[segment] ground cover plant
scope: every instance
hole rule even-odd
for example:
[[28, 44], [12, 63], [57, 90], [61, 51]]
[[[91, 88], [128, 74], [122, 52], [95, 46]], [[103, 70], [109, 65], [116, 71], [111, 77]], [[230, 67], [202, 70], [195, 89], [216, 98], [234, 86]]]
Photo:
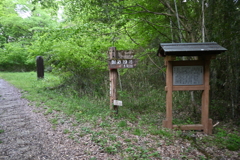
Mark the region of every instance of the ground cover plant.
[[[40, 112], [47, 116], [54, 130], [61, 128], [63, 134], [66, 134], [68, 138], [80, 143], [77, 137], [87, 137], [101, 147], [103, 151], [127, 159], [159, 159], [170, 156], [173, 159], [183, 158], [192, 159], [191, 154], [200, 159], [211, 159], [225, 157], [239, 157], [239, 129], [231, 123], [222, 123], [214, 129], [214, 134], [210, 136], [205, 135], [200, 132], [193, 131], [189, 132], [175, 131], [167, 130], [161, 127], [161, 122], [164, 117], [164, 109], [160, 109], [156, 114], [156, 110], [149, 110], [145, 113], [140, 109], [133, 110], [125, 108], [120, 109], [119, 115], [111, 115], [108, 104], [108, 97], [100, 99], [87, 97], [81, 97], [73, 92], [67, 92], [56, 87], [62, 85], [62, 80], [57, 76], [46, 72], [45, 79], [37, 80], [36, 72], [20, 72], [16, 73], [0, 72], [0, 77], [8, 81], [22, 90], [23, 98], [27, 98], [35, 108], [35, 112]], [[176, 152], [180, 152], [177, 157], [171, 156]], [[167, 149], [164, 152], [163, 148]]]
[[[4, 130], [0, 129], [0, 134], [5, 132], [4, 131]], [[0, 140], [0, 145], [2, 142], [2, 140]]]

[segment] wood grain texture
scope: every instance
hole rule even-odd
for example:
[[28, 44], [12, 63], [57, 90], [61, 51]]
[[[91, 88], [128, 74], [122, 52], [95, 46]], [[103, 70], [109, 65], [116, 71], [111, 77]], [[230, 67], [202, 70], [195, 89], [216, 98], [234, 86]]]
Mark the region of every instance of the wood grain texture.
[[195, 124], [191, 125], [179, 125], [181, 126], [177, 125], [173, 125], [174, 130], [175, 129], [188, 130], [203, 130], [203, 128], [204, 128], [202, 124]]
[[173, 76], [172, 69], [172, 65], [171, 61], [167, 61], [167, 73], [166, 77], [167, 83], [166, 81], [167, 85], [168, 90], [167, 88], [166, 103], [166, 127], [172, 129], [172, 95], [173, 79], [172, 74]]

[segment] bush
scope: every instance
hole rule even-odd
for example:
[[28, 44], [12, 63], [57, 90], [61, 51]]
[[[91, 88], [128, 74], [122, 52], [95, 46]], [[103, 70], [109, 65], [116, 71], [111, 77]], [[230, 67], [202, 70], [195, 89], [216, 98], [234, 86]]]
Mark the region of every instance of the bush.
[[0, 50], [0, 67], [1, 71], [26, 71], [33, 70], [35, 67], [35, 60], [34, 63], [28, 63], [27, 60], [28, 54], [26, 48], [22, 47], [22, 44], [17, 42], [13, 43], [14, 42], [6, 44], [5, 43], [5, 48], [1, 49]]

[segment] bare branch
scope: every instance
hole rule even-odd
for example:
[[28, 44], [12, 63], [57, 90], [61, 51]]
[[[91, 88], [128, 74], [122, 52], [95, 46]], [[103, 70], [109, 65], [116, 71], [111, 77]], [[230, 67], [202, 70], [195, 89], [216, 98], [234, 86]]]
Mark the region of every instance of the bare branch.
[[126, 33], [132, 41], [136, 44], [140, 46], [140, 44], [135, 41], [130, 35], [127, 31], [126, 27], [125, 30]]
[[[157, 15], [161, 15], [175, 17], [175, 14], [172, 14], [160, 12], [156, 12], [148, 10], [147, 8], [139, 4], [137, 4], [134, 6], [123, 7], [123, 9], [125, 9], [129, 11], [132, 11], [132, 13], [124, 13], [126, 14], [130, 14], [145, 13], [151, 13]], [[137, 8], [135, 7], [139, 7], [143, 9], [142, 11], [138, 11], [127, 9], [130, 8]], [[185, 19], [186, 19], [184, 16], [180, 15], [179, 16], [180, 18]]]
[[[183, 22], [182, 19], [188, 20], [187, 19], [187, 18], [181, 15], [179, 15], [179, 18], [182, 18], [180, 19], [179, 20], [181, 24], [185, 29], [186, 31], [190, 33], [191, 31], [191, 29], [186, 25], [187, 24]], [[174, 12], [174, 16], [176, 14], [174, 9], [170, 6], [169, 2], [165, 0], [163, 0], [165, 2], [161, 2], [163, 1], [161, 0], [159, 1], [164, 4], [173, 14]]]
[[[151, 22], [144, 19], [140, 19], [140, 20], [144, 21], [148, 21], [146, 22], [153, 24], [152, 25], [158, 26], [156, 27], [161, 27], [173, 29], [179, 29], [177, 27], [173, 27], [166, 25], [161, 25]], [[184, 31], [186, 30], [182, 29], [180, 29]]]
[[150, 54], [147, 54], [150, 60], [157, 68], [163, 72], [165, 72], [161, 69], [163, 68], [161, 68], [153, 61], [149, 55]]
[[165, 33], [164, 35], [161, 31], [157, 30], [159, 29], [155, 27], [154, 24], [145, 19], [141, 19], [146, 22], [151, 26], [159, 33], [171, 41], [171, 37], [170, 39]]

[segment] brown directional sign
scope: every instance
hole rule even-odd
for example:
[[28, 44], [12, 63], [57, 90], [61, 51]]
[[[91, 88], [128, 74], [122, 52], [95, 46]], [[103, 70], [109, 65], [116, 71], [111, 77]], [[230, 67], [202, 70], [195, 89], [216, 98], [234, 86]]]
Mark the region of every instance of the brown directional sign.
[[111, 112], [117, 114], [118, 114], [118, 107], [121, 106], [122, 106], [122, 101], [117, 100], [117, 86], [118, 70], [116, 69], [123, 68], [132, 68], [136, 67], [138, 60], [139, 59], [133, 59], [134, 55], [134, 51], [128, 50], [117, 50], [116, 47], [110, 47], [108, 51], [108, 59], [109, 57], [108, 63], [109, 71], [110, 89], [110, 109], [115, 112]]
[[129, 50], [116, 50], [116, 47], [110, 47], [108, 53], [109, 59], [133, 59], [135, 53], [133, 52], [135, 51]]
[[139, 59], [111, 59], [113, 60], [109, 60], [108, 63], [109, 69], [113, 69], [124, 68], [132, 68], [136, 67], [138, 60]]
[[133, 59], [135, 53], [133, 51], [129, 50], [128, 51], [122, 50], [117, 50], [117, 55], [118, 55], [117, 59]]

